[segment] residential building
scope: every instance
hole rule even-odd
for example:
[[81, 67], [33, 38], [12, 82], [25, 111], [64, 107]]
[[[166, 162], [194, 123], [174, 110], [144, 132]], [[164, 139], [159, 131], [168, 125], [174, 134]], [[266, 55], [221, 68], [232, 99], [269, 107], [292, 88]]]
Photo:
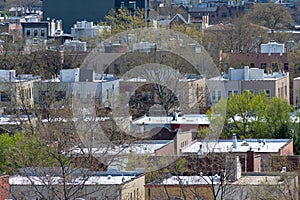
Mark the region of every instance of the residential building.
[[209, 89], [210, 99], [211, 103], [214, 104], [218, 102], [222, 98], [228, 98], [232, 94], [236, 94], [240, 95], [245, 91], [249, 91], [256, 95], [262, 92], [266, 92], [270, 98], [274, 97], [278, 97], [289, 102], [290, 95], [289, 88], [289, 72], [272, 72], [265, 74], [263, 69], [254, 68], [250, 68], [246, 66], [242, 69], [236, 69], [230, 68], [227, 74], [223, 74], [217, 77], [212, 78], [207, 80], [207, 85]]
[[[204, 199], [208, 200], [219, 199], [231, 199], [235, 200], [246, 199], [248, 200], [253, 199], [258, 199], [262, 197], [268, 197], [272, 199], [298, 199], [298, 175], [291, 173], [281, 172], [283, 173], [251, 173], [241, 174], [238, 156], [237, 158], [231, 167], [224, 173], [217, 174], [209, 176], [207, 175], [202, 175], [200, 170], [198, 175], [188, 175], [184, 176], [180, 175], [170, 175], [156, 180], [145, 185], [146, 200], [171, 198], [174, 199]], [[227, 173], [231, 173], [235, 176], [232, 177]]]
[[[144, 191], [145, 176], [143, 175], [142, 171], [124, 171], [110, 170], [106, 172], [88, 172], [88, 174], [67, 174], [70, 179], [66, 180], [56, 171], [56, 173], [46, 175], [46, 172], [34, 172], [39, 174], [31, 173], [27, 171], [25, 175], [21, 174], [10, 176], [4, 176], [0, 177], [1, 189], [5, 192], [0, 194], [6, 199], [10, 198], [27, 200], [32, 199], [61, 199], [65, 197], [64, 194], [73, 199], [83, 198], [86, 199], [106, 199], [111, 200], [118, 199], [122, 200], [133, 199], [139, 199], [143, 200], [145, 196]], [[68, 193], [64, 193], [64, 182], [69, 191]], [[8, 190], [9, 195], [6, 194]]]
[[220, 184], [220, 179], [207, 176], [169, 176], [171, 177], [166, 177], [162, 180], [157, 180], [152, 182], [145, 185], [145, 191], [146, 195], [145, 198], [146, 200], [159, 199], [189, 199], [187, 200], [198, 199], [213, 200], [214, 198], [211, 187], [212, 182], [217, 185]]
[[158, 129], [157, 128], [170, 130], [170, 132], [175, 131], [178, 129], [180, 129], [183, 131], [198, 130], [199, 128], [208, 127], [210, 123], [208, 119], [208, 116], [204, 114], [188, 114], [180, 115], [179, 117], [178, 113], [174, 113], [174, 115], [172, 116], [164, 116], [160, 115], [156, 116], [144, 116], [139, 118], [132, 121], [132, 125], [138, 126], [145, 131], [151, 131], [149, 132], [155, 131]]
[[106, 30], [109, 31], [110, 31], [110, 27], [109, 26], [105, 26], [93, 25], [95, 24], [91, 21], [92, 22], [84, 21], [77, 21], [71, 28], [71, 34], [74, 38], [78, 39], [87, 38], [95, 38], [100, 36], [102, 32]]
[[134, 12], [137, 8], [141, 8], [147, 10], [145, 9], [147, 5], [147, 2], [149, 6], [149, 0], [115, 0], [115, 7], [116, 9], [124, 7], [128, 8], [131, 12]]
[[[146, 114], [159, 116], [160, 115], [172, 115], [175, 106], [175, 110], [180, 110], [181, 113], [194, 114], [204, 113], [206, 109], [206, 91], [205, 82], [206, 78], [202, 75], [190, 74], [186, 74], [183, 78], [178, 77], [171, 81], [173, 82], [167, 86], [162, 86], [159, 88], [168, 94], [164, 100], [160, 97], [157, 80], [154, 80], [153, 81], [149, 71], [149, 76], [142, 78], [138, 77], [134, 78], [125, 78], [120, 81], [120, 96], [125, 97], [121, 99], [124, 105], [129, 104], [129, 108], [133, 114], [133, 118], [141, 117]], [[163, 105], [164, 103], [175, 104], [169, 110], [157, 109], [154, 114], [150, 109], [154, 104], [159, 104]], [[175, 73], [173, 72], [161, 72], [164, 73]], [[175, 74], [170, 74], [171, 77]], [[180, 109], [178, 107], [180, 103]]]
[[[50, 99], [51, 104], [68, 104], [73, 99], [79, 99], [83, 102], [86, 102], [94, 100], [100, 107], [113, 107], [115, 100], [118, 96], [119, 92], [119, 80], [115, 79], [113, 76], [96, 74], [93, 70], [76, 68], [74, 69], [67, 69], [61, 70], [59, 78], [53, 78], [55, 79], [35, 83], [34, 92], [34, 101], [38, 107], [43, 105], [48, 106], [52, 106], [47, 103]], [[54, 99], [50, 97], [55, 97]]]
[[23, 28], [23, 35], [25, 39], [40, 38], [46, 40], [48, 39], [49, 26], [49, 22], [22, 22], [21, 24]]
[[86, 52], [87, 50], [87, 44], [86, 42], [82, 42], [78, 40], [65, 40], [64, 44], [63, 45], [64, 51], [75, 51]]
[[281, 56], [284, 52], [285, 54], [285, 45], [280, 43], [278, 43], [274, 41], [270, 41], [269, 43], [265, 44], [261, 44], [261, 53], [266, 53], [270, 54], [275, 53], [279, 53]]
[[271, 169], [270, 163], [271, 157], [277, 155], [283, 156], [287, 156], [294, 155], [293, 150], [293, 140], [287, 139], [251, 139], [237, 140], [235, 135], [232, 140], [199, 140], [191, 143], [191, 145], [184, 147], [181, 152], [185, 155], [206, 155], [210, 153], [218, 154], [227, 153], [233, 154], [239, 156], [242, 164], [242, 170], [246, 172], [251, 172], [270, 171]]
[[261, 44], [260, 48], [260, 52], [250, 53], [231, 53], [227, 52], [221, 53], [220, 58], [221, 63], [225, 66], [230, 67], [239, 68], [242, 66], [249, 66], [252, 68], [258, 68], [263, 69], [267, 72], [282, 71], [288, 71], [293, 69], [289, 69], [289, 62], [284, 43], [283, 44], [272, 41], [266, 44]]
[[26, 108], [33, 108], [34, 99], [33, 94], [33, 86], [35, 82], [40, 80], [40, 77], [36, 77], [32, 75], [28, 74], [20, 75], [16, 76], [16, 71], [14, 70], [0, 70], [0, 108], [10, 110], [21, 109], [23, 105], [28, 107]]

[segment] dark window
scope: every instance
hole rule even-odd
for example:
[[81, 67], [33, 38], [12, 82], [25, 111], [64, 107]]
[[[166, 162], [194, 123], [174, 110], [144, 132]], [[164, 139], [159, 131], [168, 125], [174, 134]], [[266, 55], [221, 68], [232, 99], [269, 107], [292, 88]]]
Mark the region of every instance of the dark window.
[[136, 10], [136, 1], [129, 1], [129, 10]]
[[41, 36], [44, 37], [45, 37], [45, 30], [41, 30]]
[[272, 71], [278, 71], [278, 64], [276, 63], [272, 63]]
[[1, 102], [10, 102], [11, 101], [11, 97], [9, 93], [7, 92], [1, 92]]
[[27, 30], [26, 32], [26, 36], [30, 36], [30, 30]]
[[255, 67], [255, 64], [254, 63], [250, 63], [250, 67], [253, 68]]
[[227, 14], [226, 13], [222, 13], [221, 16], [222, 18], [226, 18], [227, 16]]
[[261, 63], [261, 69], [266, 69], [266, 63]]
[[66, 98], [66, 92], [64, 91], [55, 91], [55, 96], [57, 101], [60, 101]]
[[284, 63], [284, 70], [287, 71], [288, 71], [288, 63]]
[[34, 36], [37, 36], [38, 34], [38, 30], [34, 30]]

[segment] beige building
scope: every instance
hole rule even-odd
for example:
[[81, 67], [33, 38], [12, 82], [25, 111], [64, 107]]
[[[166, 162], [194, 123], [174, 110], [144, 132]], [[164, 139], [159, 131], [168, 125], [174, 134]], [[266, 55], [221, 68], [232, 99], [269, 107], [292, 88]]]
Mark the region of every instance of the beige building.
[[21, 109], [25, 107], [28, 109], [33, 108], [34, 102], [34, 97], [33, 92], [34, 82], [39, 81], [41, 77], [35, 77], [31, 75], [20, 75], [16, 76], [16, 71], [14, 70], [0, 70], [0, 106], [2, 109], [2, 111], [7, 110], [17, 110]]
[[144, 200], [145, 198], [144, 188], [145, 180], [145, 176], [135, 172], [117, 172], [96, 172], [100, 175], [95, 174], [91, 175], [75, 176], [68, 175], [67, 180], [64, 181], [62, 177], [52, 175], [36, 176], [22, 176], [20, 175], [10, 176], [6, 179], [0, 179], [4, 181], [1, 182], [2, 190], [5, 191], [5, 199], [9, 198], [26, 200], [33, 199], [51, 199], [56, 200], [63, 199], [66, 197], [70, 199], [81, 199], [100, 200], [104, 199], [109, 200], [130, 200], [128, 199], [137, 200]]
[[267, 74], [265, 74], [263, 69], [254, 68], [250, 68], [246, 66], [242, 69], [236, 69], [230, 68], [228, 73], [207, 80], [207, 84], [211, 103], [214, 104], [218, 102], [222, 98], [228, 98], [232, 94], [241, 94], [247, 90], [251, 92], [255, 95], [265, 91], [269, 96], [271, 98], [276, 96], [289, 102], [290, 93], [289, 90], [289, 74], [284, 72], [274, 72]]

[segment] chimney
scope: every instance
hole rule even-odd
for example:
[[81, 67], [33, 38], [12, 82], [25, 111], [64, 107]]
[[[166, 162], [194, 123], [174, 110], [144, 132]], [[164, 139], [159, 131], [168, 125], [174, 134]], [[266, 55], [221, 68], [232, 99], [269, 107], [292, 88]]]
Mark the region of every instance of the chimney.
[[237, 137], [235, 133], [232, 135], [232, 144], [234, 149], [237, 149]]
[[252, 151], [251, 147], [249, 151], [248, 150], [246, 154], [247, 156], [247, 167], [246, 171], [249, 172], [254, 172], [254, 151]]

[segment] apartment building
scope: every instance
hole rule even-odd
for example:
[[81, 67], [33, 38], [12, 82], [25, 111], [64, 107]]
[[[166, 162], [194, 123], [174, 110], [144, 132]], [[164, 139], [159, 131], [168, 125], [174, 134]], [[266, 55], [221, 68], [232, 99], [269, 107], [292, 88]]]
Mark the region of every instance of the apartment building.
[[266, 92], [269, 96], [271, 98], [276, 96], [289, 102], [290, 93], [289, 90], [289, 72], [276, 72], [264, 73], [264, 69], [252, 68], [246, 66], [242, 69], [236, 69], [230, 68], [228, 72], [221, 75], [207, 80], [207, 85], [209, 89], [209, 97], [212, 104], [216, 103], [222, 98], [228, 98], [232, 94], [241, 94], [247, 90], [251, 92], [255, 95], [259, 94], [261, 92]]
[[59, 78], [52, 78], [54, 79], [35, 83], [34, 92], [34, 101], [38, 107], [43, 105], [48, 107], [55, 104], [57, 106], [70, 103], [72, 100], [77, 99], [84, 103], [84, 102], [93, 101], [93, 100], [97, 103], [102, 107], [113, 107], [114, 105], [115, 98], [117, 98], [119, 93], [119, 80], [115, 79], [113, 76], [107, 75], [96, 74], [93, 70], [76, 68], [74, 69], [65, 69], [61, 70]]

